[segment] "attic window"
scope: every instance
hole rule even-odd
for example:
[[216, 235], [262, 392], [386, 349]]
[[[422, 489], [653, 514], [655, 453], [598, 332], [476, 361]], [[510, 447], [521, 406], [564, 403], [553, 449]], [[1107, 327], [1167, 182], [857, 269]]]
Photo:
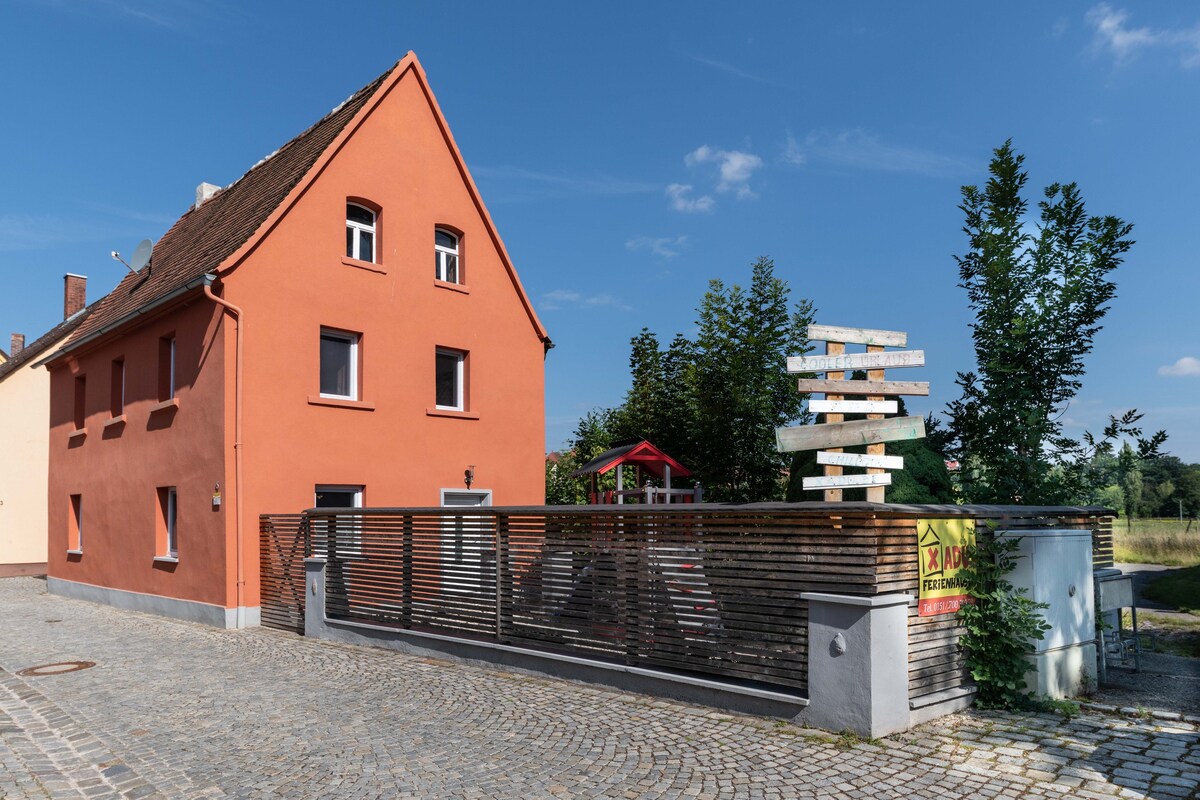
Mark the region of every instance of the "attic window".
[[438, 228], [435, 232], [435, 276], [437, 280], [450, 283], [460, 283], [459, 266], [459, 238], [449, 231]]
[[365, 207], [354, 203], [347, 203], [346, 220], [346, 257], [368, 262], [374, 262], [374, 245], [376, 230], [376, 213]]

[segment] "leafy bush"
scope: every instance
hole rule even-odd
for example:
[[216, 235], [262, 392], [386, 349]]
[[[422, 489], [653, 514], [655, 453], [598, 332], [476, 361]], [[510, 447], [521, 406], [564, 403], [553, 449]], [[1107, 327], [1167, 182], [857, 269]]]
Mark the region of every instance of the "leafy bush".
[[967, 665], [978, 687], [977, 703], [983, 707], [1014, 710], [1035, 707], [1036, 701], [1026, 687], [1025, 675], [1035, 667], [1027, 658], [1034, 641], [1041, 640], [1049, 628], [1039, 611], [1049, 606], [1027, 598], [1025, 589], [1015, 589], [1008, 578], [1016, 564], [1019, 539], [1014, 537], [1000, 539], [989, 533], [979, 535], [976, 543], [966, 548], [966, 565], [962, 571], [965, 591], [976, 602], [960, 606], [958, 617], [967, 630], [959, 642], [966, 653]]

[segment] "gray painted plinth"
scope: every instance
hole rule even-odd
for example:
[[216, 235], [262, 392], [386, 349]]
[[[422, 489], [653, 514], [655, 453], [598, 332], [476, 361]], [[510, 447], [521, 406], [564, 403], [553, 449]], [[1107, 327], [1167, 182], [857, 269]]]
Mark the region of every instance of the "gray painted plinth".
[[481, 641], [328, 618], [325, 614], [325, 558], [306, 558], [305, 563], [306, 575], [305, 636], [350, 644], [379, 647], [419, 656], [447, 658], [456, 661], [484, 666], [505, 666], [515, 671], [600, 684], [624, 690], [691, 702], [728, 710], [757, 715], [795, 718], [808, 703], [805, 698], [781, 692], [732, 685], [691, 675], [683, 675], [506, 645], [498, 642]]
[[[101, 604], [229, 629], [237, 627], [237, 609], [199, 602], [116, 589], [50, 577], [47, 580], [47, 589], [50, 593]], [[243, 627], [256, 627], [260, 625], [260, 607], [243, 607]]]
[[904, 594], [862, 597], [817, 593], [802, 593], [801, 598], [809, 602], [808, 657], [808, 683], [810, 704], [801, 715], [802, 722], [830, 731], [851, 731], [864, 737], [880, 737], [909, 728], [907, 610], [911, 598]]

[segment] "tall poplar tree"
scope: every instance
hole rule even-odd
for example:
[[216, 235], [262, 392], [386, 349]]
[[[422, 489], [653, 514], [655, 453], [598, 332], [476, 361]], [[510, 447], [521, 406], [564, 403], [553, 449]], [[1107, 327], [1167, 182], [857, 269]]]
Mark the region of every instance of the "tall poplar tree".
[[962, 487], [968, 502], [1050, 504], [1078, 501], [1081, 490], [1078, 467], [1097, 450], [1112, 449], [1110, 436], [1134, 435], [1144, 453], [1153, 453], [1166, 435], [1161, 433], [1142, 441], [1135, 412], [1114, 420], [1099, 443], [1088, 435], [1083, 443], [1063, 435], [1061, 415], [1081, 386], [1085, 360], [1117, 289], [1110, 277], [1134, 242], [1130, 237], [1132, 225], [1114, 216], [1089, 216], [1076, 183], [1047, 186], [1034, 220], [1023, 196], [1027, 181], [1023, 155], [1014, 152], [1010, 140], [994, 151], [985, 187], [963, 186], [962, 194], [968, 249], [957, 261], [960, 278], [976, 320], [971, 324], [977, 370], [958, 374], [962, 395], [947, 408], [957, 451], [964, 464]]

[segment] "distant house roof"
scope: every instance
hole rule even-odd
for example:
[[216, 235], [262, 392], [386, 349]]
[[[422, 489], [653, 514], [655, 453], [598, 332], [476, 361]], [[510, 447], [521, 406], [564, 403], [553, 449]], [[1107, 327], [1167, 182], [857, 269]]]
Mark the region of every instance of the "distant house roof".
[[74, 332], [73, 341], [78, 341], [207, 273], [212, 273], [247, 241], [270, 216], [397, 65], [396, 64], [315, 124], [252, 168], [237, 181], [196, 208], [188, 210], [155, 245], [150, 265], [126, 276], [115, 289], [100, 301], [97, 310]]
[[692, 474], [690, 470], [649, 442], [643, 439], [638, 439], [621, 443], [615, 447], [606, 451], [571, 473], [571, 477], [580, 477], [592, 474], [602, 474], [620, 465], [633, 464], [658, 477], [663, 477], [663, 465], [669, 465], [673, 477], [687, 477]]
[[0, 364], [0, 382], [24, 365], [33, 362], [38, 356], [46, 353], [54, 345], [79, 328], [89, 317], [100, 304], [102, 299], [85, 308], [52, 328], [33, 342], [22, 349], [19, 353]]

